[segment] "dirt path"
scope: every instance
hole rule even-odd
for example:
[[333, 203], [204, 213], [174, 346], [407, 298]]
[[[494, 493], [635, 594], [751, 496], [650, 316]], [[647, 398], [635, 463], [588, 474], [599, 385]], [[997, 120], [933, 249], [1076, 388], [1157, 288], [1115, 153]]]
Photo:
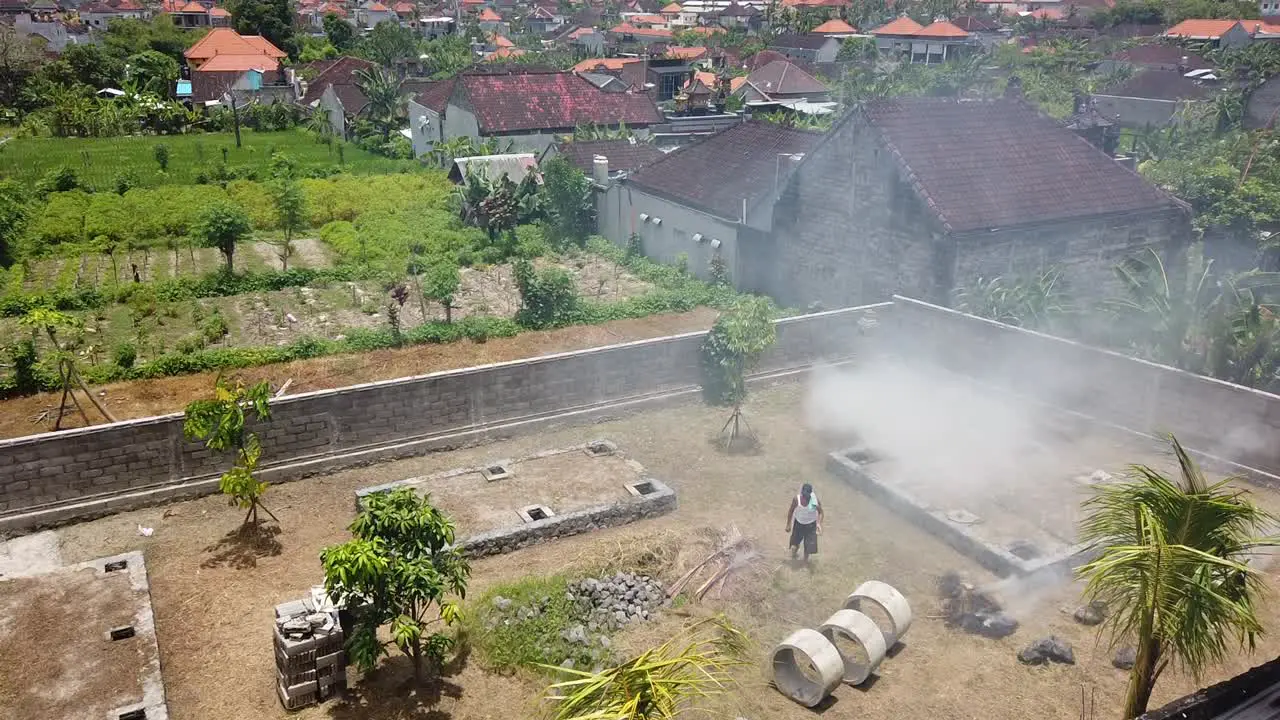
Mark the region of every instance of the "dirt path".
[[[467, 341], [441, 345], [427, 345], [357, 354], [326, 357], [247, 369], [236, 374], [251, 382], [267, 379], [276, 387], [291, 378], [290, 393], [295, 393], [544, 355], [710, 328], [716, 311], [702, 308], [687, 313], [663, 315], [541, 332], [528, 332], [512, 338], [495, 338], [481, 344]], [[217, 373], [200, 374], [113, 384], [94, 389], [119, 420], [179, 411], [191, 400], [208, 394]], [[32, 421], [47, 410], [51, 419], [60, 398], [55, 392], [0, 401], [0, 438], [18, 437], [52, 430], [52, 419]], [[63, 427], [77, 427], [83, 423], [78, 416], [68, 416]]]

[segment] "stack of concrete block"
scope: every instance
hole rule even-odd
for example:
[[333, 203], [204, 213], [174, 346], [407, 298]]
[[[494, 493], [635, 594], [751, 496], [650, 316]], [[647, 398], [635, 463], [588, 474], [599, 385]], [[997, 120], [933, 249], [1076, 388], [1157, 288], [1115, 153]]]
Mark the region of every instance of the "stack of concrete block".
[[344, 636], [338, 617], [338, 611], [321, 595], [317, 598], [313, 592], [313, 596], [276, 606], [273, 641], [277, 665], [277, 686], [281, 702], [287, 710], [294, 710], [329, 699], [346, 687], [346, 658], [343, 650]]

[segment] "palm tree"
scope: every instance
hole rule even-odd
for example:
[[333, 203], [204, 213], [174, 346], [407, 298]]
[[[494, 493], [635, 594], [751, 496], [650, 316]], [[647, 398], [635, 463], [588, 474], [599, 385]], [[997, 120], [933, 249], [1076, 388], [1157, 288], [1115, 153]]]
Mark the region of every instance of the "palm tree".
[[1251, 503], [1241, 491], [1228, 486], [1233, 477], [1211, 485], [1180, 444], [1172, 435], [1169, 439], [1181, 473], [1175, 480], [1143, 464], [1132, 466], [1127, 481], [1099, 486], [1096, 495], [1084, 503], [1087, 516], [1081, 527], [1081, 540], [1102, 549], [1099, 557], [1076, 571], [1087, 581], [1086, 597], [1105, 602], [1111, 611], [1102, 630], [1110, 634], [1112, 644], [1135, 642], [1137, 658], [1130, 677], [1122, 718], [1134, 718], [1146, 710], [1155, 683], [1171, 662], [1178, 662], [1195, 676], [1227, 656], [1231, 639], [1251, 650], [1262, 629], [1256, 614], [1256, 603], [1264, 587], [1261, 574], [1247, 563], [1256, 549], [1275, 542], [1255, 534], [1274, 519]]
[[548, 687], [547, 699], [558, 703], [552, 717], [557, 720], [667, 720], [678, 717], [693, 700], [722, 694], [734, 682], [730, 671], [744, 664], [746, 637], [720, 616], [696, 622], [684, 634], [617, 666], [592, 673], [555, 666], [545, 666], [547, 670], [568, 674], [571, 678]]
[[391, 133], [404, 113], [399, 82], [393, 75], [381, 67], [375, 67], [370, 69], [356, 71], [357, 85], [366, 97], [367, 103], [360, 111], [382, 134], [384, 141], [389, 140]]

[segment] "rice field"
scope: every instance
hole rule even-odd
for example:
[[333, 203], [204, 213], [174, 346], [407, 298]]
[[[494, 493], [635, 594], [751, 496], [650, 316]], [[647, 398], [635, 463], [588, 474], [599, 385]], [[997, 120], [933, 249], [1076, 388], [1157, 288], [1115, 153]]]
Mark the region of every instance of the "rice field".
[[[167, 136], [135, 136], [100, 138], [17, 138], [0, 145], [0, 176], [26, 182], [37, 181], [52, 170], [65, 166], [73, 170], [83, 184], [102, 190], [112, 189], [117, 176], [126, 170], [133, 171], [144, 186], [194, 183], [198, 174], [225, 162], [231, 168], [253, 168], [264, 177], [273, 149], [286, 153], [302, 168], [335, 166], [354, 174], [381, 174], [397, 172], [417, 166], [413, 161], [396, 160], [369, 153], [349, 143], [335, 142], [331, 144], [318, 143], [316, 137], [301, 130], [258, 132], [242, 130], [242, 147], [236, 148], [234, 133], [208, 133]], [[167, 172], [161, 172], [154, 156], [154, 147], [159, 144], [167, 145], [170, 157]]]

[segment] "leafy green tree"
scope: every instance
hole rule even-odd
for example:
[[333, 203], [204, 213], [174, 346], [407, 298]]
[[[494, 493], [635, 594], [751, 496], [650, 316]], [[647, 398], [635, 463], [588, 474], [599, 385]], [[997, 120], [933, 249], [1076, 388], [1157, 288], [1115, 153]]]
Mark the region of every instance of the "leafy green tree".
[[23, 235], [30, 215], [29, 194], [21, 184], [12, 180], [2, 180], [0, 184], [0, 267], [8, 267], [13, 263], [19, 241]]
[[226, 7], [231, 14], [232, 24], [237, 32], [248, 35], [261, 35], [278, 48], [292, 56], [298, 55], [298, 46], [294, 36], [293, 16], [289, 0], [229, 0]]
[[557, 666], [544, 666], [546, 670], [569, 677], [548, 687], [545, 697], [556, 704], [552, 716], [556, 720], [672, 720], [686, 716], [690, 701], [722, 695], [737, 685], [732, 672], [748, 663], [744, 659], [749, 642], [745, 635], [735, 628], [722, 615], [697, 622], [660, 646], [645, 651], [618, 666], [591, 672]]
[[183, 52], [200, 38], [200, 34], [187, 31], [177, 27], [169, 14], [160, 14], [149, 20], [120, 19], [112, 21], [103, 36], [103, 47], [109, 54], [123, 62], [125, 58], [150, 50], [159, 52], [171, 58], [176, 62], [184, 62]]
[[340, 51], [325, 38], [321, 37], [301, 36], [298, 60], [302, 64], [340, 57]]
[[158, 51], [150, 50], [129, 57], [127, 64], [129, 78], [136, 80], [138, 89], [161, 98], [171, 97], [180, 74], [179, 65], [174, 59]]
[[[454, 522], [408, 487], [385, 492], [365, 496], [358, 514], [350, 529], [353, 539], [341, 545], [331, 546], [320, 552], [327, 592], [338, 602], [345, 604], [355, 615], [355, 628], [347, 642], [348, 655], [363, 672], [372, 671], [392, 643], [413, 660], [415, 682], [422, 683], [426, 664], [439, 665], [455, 640], [432, 627], [438, 624], [451, 625], [462, 616], [458, 600], [464, 599], [471, 568], [456, 544]], [[382, 643], [377, 634], [383, 625], [390, 625], [391, 643]]]
[[423, 296], [432, 301], [439, 303], [444, 308], [446, 323], [451, 323], [455, 297], [460, 285], [460, 277], [458, 264], [453, 257], [439, 257], [426, 268], [421, 287]]
[[233, 260], [237, 244], [251, 235], [252, 224], [248, 215], [240, 205], [229, 201], [220, 200], [212, 203], [201, 213], [193, 230], [194, 239], [200, 246], [218, 249], [224, 256], [226, 263], [226, 272], [230, 273], [234, 271]]
[[340, 52], [345, 52], [353, 46], [356, 38], [353, 26], [344, 19], [333, 13], [327, 13], [323, 19], [323, 26], [325, 34], [330, 44]]
[[59, 59], [67, 65], [75, 80], [97, 90], [106, 87], [119, 87], [125, 75], [123, 62], [121, 58], [108, 51], [104, 45], [96, 43], [79, 43], [69, 45], [64, 49]]
[[1101, 556], [1078, 569], [1078, 575], [1087, 581], [1086, 596], [1106, 603], [1111, 612], [1103, 628], [1114, 644], [1129, 642], [1136, 644], [1136, 662], [1131, 672], [1122, 718], [1129, 719], [1145, 713], [1155, 683], [1170, 664], [1177, 662], [1197, 676], [1226, 658], [1233, 644], [1252, 650], [1263, 629], [1256, 613], [1265, 578], [1248, 561], [1260, 547], [1276, 543], [1257, 534], [1274, 519], [1251, 503], [1240, 490], [1228, 486], [1234, 477], [1212, 484], [1175, 438], [1169, 437], [1180, 475], [1175, 479], [1145, 465], [1132, 466], [1126, 482], [1096, 486], [1096, 494], [1085, 503], [1086, 516], [1081, 529], [1081, 541], [1102, 548]]
[[728, 310], [721, 313], [709, 332], [701, 347], [702, 388], [704, 400], [713, 405], [732, 406], [733, 410], [721, 433], [728, 431], [725, 442], [726, 449], [733, 449], [735, 441], [741, 438], [744, 424], [741, 415], [741, 408], [747, 396], [746, 376], [754, 368], [765, 351], [773, 345], [776, 339], [776, 330], [773, 323], [774, 307], [767, 298], [749, 296], [738, 299]]
[[389, 139], [392, 131], [400, 125], [405, 109], [402, 103], [400, 84], [396, 77], [379, 66], [366, 70], [355, 71], [356, 83], [367, 99], [366, 105], [360, 110], [361, 114], [371, 122], [381, 135], [384, 141]]
[[536, 269], [530, 261], [521, 257], [513, 265], [514, 278], [521, 297], [521, 306], [516, 316], [516, 321], [526, 327], [538, 329], [560, 326], [568, 322], [577, 310], [579, 300], [576, 286], [571, 275], [563, 269], [555, 267]]
[[456, 34], [430, 40], [421, 44], [420, 59], [434, 80], [444, 79], [452, 76], [473, 64], [473, 53], [466, 38], [471, 36]]
[[281, 153], [275, 153], [272, 158], [271, 167], [273, 178], [269, 186], [276, 215], [277, 225], [283, 233], [283, 239], [276, 244], [278, 254], [281, 260], [283, 270], [288, 270], [288, 262], [293, 252], [292, 240], [296, 232], [306, 227], [308, 221], [305, 195], [300, 184], [295, 176], [296, 170], [294, 163], [286, 156]]
[[555, 242], [569, 242], [581, 246], [594, 230], [595, 208], [593, 185], [584, 173], [562, 157], [556, 156], [542, 165], [541, 172], [543, 178], [542, 193]]
[[10, 107], [17, 104], [21, 90], [28, 79], [35, 73], [42, 63], [43, 56], [33, 37], [19, 33], [12, 25], [0, 23], [0, 105]]
[[256, 434], [247, 430], [246, 423], [250, 420], [262, 422], [270, 419], [270, 387], [265, 381], [248, 387], [238, 381], [233, 385], [220, 376], [216, 381], [213, 399], [194, 400], [185, 407], [183, 431], [187, 440], [202, 440], [210, 450], [219, 451], [234, 450], [237, 457], [232, 468], [223, 474], [220, 480], [220, 490], [234, 504], [247, 511], [241, 526], [257, 528], [259, 508], [278, 523], [277, 519], [261, 502], [269, 484], [253, 475], [261, 456], [260, 440]]
[[385, 68], [392, 68], [399, 62], [418, 57], [418, 38], [412, 30], [392, 21], [384, 21], [377, 24], [357, 45], [357, 54]]

